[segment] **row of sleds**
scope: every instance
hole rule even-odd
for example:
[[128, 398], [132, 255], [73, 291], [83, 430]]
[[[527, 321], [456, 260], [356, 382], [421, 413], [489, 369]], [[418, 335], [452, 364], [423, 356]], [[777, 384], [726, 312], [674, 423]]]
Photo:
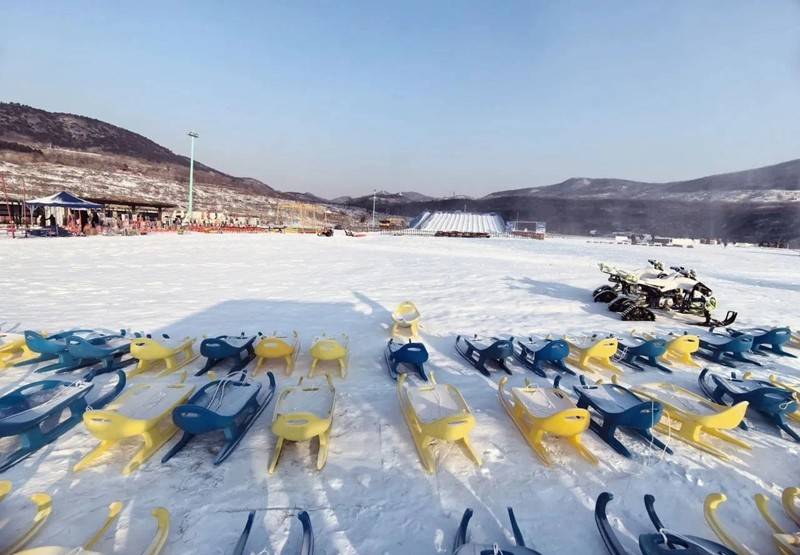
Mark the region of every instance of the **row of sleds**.
[[[107, 515], [98, 528], [79, 546], [51, 546], [25, 549], [45, 527], [53, 512], [53, 498], [45, 492], [37, 492], [30, 496], [30, 500], [34, 507], [34, 514], [30, 525], [16, 537], [0, 543], [0, 555], [73, 555], [77, 554], [88, 555], [102, 555], [95, 549], [120, 515], [124, 507], [123, 501], [114, 501], [108, 506]], [[168, 539], [170, 527], [170, 513], [165, 507], [157, 507], [150, 512], [155, 520], [156, 528], [151, 541], [142, 552], [143, 555], [158, 555], [163, 549]], [[314, 555], [314, 537], [310, 518], [306, 510], [297, 514], [303, 529], [302, 541], [298, 551], [298, 555]], [[255, 511], [251, 511], [248, 516], [244, 529], [233, 549], [232, 555], [240, 555], [244, 553], [255, 516]], [[12, 482], [3, 479], [0, 483], [0, 503], [12, 492]]]
[[[724, 446], [747, 450], [751, 446], [731, 432], [738, 428], [749, 430], [745, 415], [755, 413], [796, 442], [800, 437], [788, 422], [800, 422], [797, 399], [800, 385], [772, 375], [769, 380], [754, 379], [750, 373], [724, 375], [704, 368], [699, 374], [696, 392], [665, 381], [626, 387], [621, 380], [625, 366], [642, 372], [648, 367], [671, 373], [675, 367], [700, 368], [696, 355], [723, 366], [763, 365], [753, 357], [781, 356], [796, 357], [784, 347], [800, 347], [800, 340], [786, 328], [710, 331], [697, 335], [688, 333], [657, 335], [633, 333], [625, 338], [600, 333], [581, 337], [456, 337], [455, 350], [472, 366], [488, 378], [494, 369], [506, 374], [497, 384], [500, 403], [539, 459], [548, 466], [554, 462], [545, 440], [552, 437], [562, 438], [584, 459], [596, 465], [598, 458], [582, 443], [582, 434], [590, 429], [619, 454], [629, 458], [633, 455], [617, 433], [623, 430], [653, 448], [671, 455], [672, 449], [653, 433], [666, 434], [727, 461], [731, 455]], [[434, 373], [424, 368], [429, 356], [423, 343], [413, 335], [404, 340], [390, 339], [384, 352], [389, 375], [396, 380], [400, 405], [425, 471], [436, 472], [435, 444], [457, 443], [468, 458], [480, 466], [481, 460], [469, 437], [477, 421], [459, 390], [453, 385], [436, 383]], [[544, 387], [526, 379], [524, 386], [509, 387], [508, 380], [514, 366], [522, 367], [545, 379], [550, 369], [556, 372], [552, 387]], [[570, 389], [560, 386], [565, 374], [579, 378]], [[589, 381], [584, 374], [577, 377], [576, 370], [601, 378]]]
[[[54, 373], [63, 375], [26, 384], [0, 396], [0, 438], [16, 436], [19, 448], [0, 457], [0, 472], [8, 469], [81, 423], [101, 442], [72, 468], [76, 472], [93, 465], [107, 452], [126, 439], [138, 436], [143, 444], [123, 468], [123, 475], [132, 473], [181, 431], [180, 437], [163, 455], [164, 464], [197, 436], [221, 431], [225, 442], [213, 461], [219, 465], [230, 455], [273, 398], [276, 386], [274, 373], [266, 372], [266, 381], [258, 378], [260, 371], [277, 360], [289, 375], [292, 371], [300, 348], [299, 335], [229, 335], [203, 339], [198, 354], [194, 348], [195, 339], [81, 329], [47, 335], [30, 330], [20, 334], [0, 332], [0, 367], [31, 366], [35, 373]], [[324, 369], [327, 381], [320, 383], [300, 379], [297, 385], [283, 389], [278, 395], [272, 425], [278, 441], [268, 470], [275, 471], [284, 442], [319, 439], [318, 469], [325, 465], [336, 392], [328, 371], [345, 376], [349, 354], [347, 336], [316, 338], [309, 350], [312, 360], [307, 379]], [[206, 360], [195, 376], [207, 374], [212, 380], [198, 388], [187, 380], [186, 366], [202, 355]], [[99, 386], [101, 374], [111, 376]]]

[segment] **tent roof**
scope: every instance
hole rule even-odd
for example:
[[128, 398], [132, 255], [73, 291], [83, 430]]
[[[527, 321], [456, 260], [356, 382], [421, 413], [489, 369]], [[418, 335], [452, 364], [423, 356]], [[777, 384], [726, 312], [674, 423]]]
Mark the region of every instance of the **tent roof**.
[[64, 191], [45, 197], [28, 200], [26, 204], [30, 206], [44, 206], [69, 208], [78, 210], [101, 209], [102, 205], [84, 200], [66, 191]]

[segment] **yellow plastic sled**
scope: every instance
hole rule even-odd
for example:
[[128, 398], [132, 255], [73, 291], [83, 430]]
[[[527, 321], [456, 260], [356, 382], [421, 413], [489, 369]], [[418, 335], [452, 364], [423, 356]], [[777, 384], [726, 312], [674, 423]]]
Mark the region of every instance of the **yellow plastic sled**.
[[[661, 361], [670, 365], [683, 365], [694, 368], [699, 368], [703, 366], [694, 360], [692, 355], [699, 350], [700, 346], [699, 336], [687, 333], [679, 334], [671, 332], [661, 337], [667, 341], [667, 348], [665, 352], [661, 357]], [[650, 339], [654, 339], [660, 336], [656, 334], [648, 333], [642, 333], [643, 337]]]
[[418, 336], [421, 316], [417, 308], [413, 302], [409, 301], [404, 301], [399, 305], [391, 315], [393, 321], [392, 330], [392, 335], [397, 335], [400, 329], [407, 329], [412, 338]]
[[132, 377], [144, 372], [152, 370], [155, 365], [159, 366], [160, 373], [155, 377], [161, 377], [172, 373], [184, 367], [200, 356], [192, 349], [196, 339], [188, 337], [176, 340], [165, 336], [154, 338], [148, 336], [133, 339], [131, 343], [130, 352], [131, 356], [139, 361], [136, 367], [128, 373], [128, 377]]
[[599, 461], [583, 444], [581, 436], [590, 426], [590, 414], [586, 409], [578, 408], [563, 391], [555, 388], [543, 388], [532, 385], [527, 379], [525, 387], [512, 387], [509, 394], [505, 388], [508, 378], [504, 377], [499, 381], [498, 393], [501, 404], [534, 452], [546, 466], [550, 466], [554, 462], [543, 442], [547, 435], [562, 437], [575, 448], [579, 455], [594, 465]]
[[185, 403], [194, 390], [194, 386], [182, 383], [175, 384], [153, 383], [139, 383], [132, 385], [118, 398], [102, 410], [95, 410], [84, 413], [83, 420], [86, 428], [102, 442], [74, 466], [73, 470], [77, 472], [91, 465], [106, 452], [126, 438], [141, 436], [144, 444], [123, 468], [122, 475], [129, 475], [146, 461], [179, 430], [171, 419], [174, 407]]
[[320, 471], [327, 462], [329, 439], [332, 425], [335, 402], [335, 390], [330, 376], [326, 376], [327, 384], [323, 386], [313, 385], [304, 385], [302, 376], [296, 386], [285, 388], [279, 395], [275, 407], [271, 430], [278, 438], [268, 471], [271, 475], [276, 469], [285, 441], [309, 441], [315, 437], [319, 439], [319, 447], [316, 466]]
[[5, 497], [12, 491], [12, 482], [7, 480], [0, 480], [0, 502], [2, 502]]
[[710, 435], [731, 445], [743, 449], [751, 449], [750, 445], [725, 431], [736, 428], [742, 422], [749, 404], [743, 401], [731, 407], [716, 404], [699, 395], [679, 386], [668, 383], [651, 383], [633, 387], [632, 392], [661, 403], [664, 417], [655, 427], [657, 431], [677, 438], [701, 450], [725, 460], [730, 458], [729, 454], [715, 446], [704, 438], [704, 434]]
[[[721, 542], [730, 549], [734, 551], [739, 555], [760, 555], [737, 540], [723, 527], [717, 515], [717, 511], [720, 506], [727, 501], [727, 497], [721, 493], [711, 493], [706, 498], [704, 504], [704, 515], [707, 523], [712, 530]], [[782, 554], [795, 555], [800, 552], [796, 547], [794, 551], [778, 551]]]
[[254, 351], [257, 357], [253, 375], [257, 375], [262, 368], [265, 367], [269, 360], [283, 360], [285, 363], [285, 371], [286, 375], [291, 375], [295, 364], [296, 358], [300, 348], [300, 341], [297, 331], [293, 331], [290, 337], [278, 335], [276, 331], [272, 335], [261, 337], [255, 345]]
[[24, 335], [15, 333], [0, 333], [0, 369], [31, 360], [39, 356], [28, 348]]
[[616, 374], [622, 374], [623, 370], [611, 362], [619, 347], [617, 338], [594, 334], [587, 337], [576, 337], [568, 336], [564, 338], [569, 345], [570, 351], [567, 361], [582, 370], [590, 372], [598, 372], [598, 370], [606, 370]]
[[407, 382], [407, 375], [403, 373], [399, 375], [396, 387], [401, 410], [404, 416], [424, 468], [429, 473], [434, 473], [436, 469], [436, 459], [434, 448], [436, 442], [454, 442], [460, 445], [468, 456], [479, 466], [483, 463], [470, 442], [469, 434], [476, 424], [475, 418], [459, 390], [453, 385], [436, 383], [433, 372], [429, 372], [429, 381], [415, 386], [410, 386]]
[[[0, 555], [11, 555], [17, 553], [35, 537], [42, 528], [52, 513], [52, 500], [51, 496], [45, 493], [39, 492], [29, 496], [35, 507], [36, 511], [31, 526], [17, 538], [12, 541], [8, 547], [4, 547], [0, 543]], [[12, 489], [12, 483], [9, 481], [0, 481], [0, 501], [8, 495]]]
[[348, 366], [349, 350], [349, 339], [347, 335], [343, 334], [338, 339], [323, 335], [316, 338], [310, 349], [310, 353], [312, 357], [312, 363], [307, 377], [312, 378], [318, 366], [319, 362], [334, 362], [338, 363], [339, 371], [342, 378], [346, 377], [346, 371]]
[[[755, 502], [758, 509], [764, 519], [772, 530], [773, 534], [773, 538], [776, 548], [781, 555], [795, 555], [800, 554], [800, 534], [796, 533], [792, 534], [784, 530], [771, 514], [769, 508], [769, 498], [763, 494], [757, 494], [755, 497]], [[782, 494], [781, 502], [785, 513], [796, 525], [800, 526], [800, 514], [795, 504], [795, 499], [800, 497], [800, 488], [796, 487], [785, 488]]]

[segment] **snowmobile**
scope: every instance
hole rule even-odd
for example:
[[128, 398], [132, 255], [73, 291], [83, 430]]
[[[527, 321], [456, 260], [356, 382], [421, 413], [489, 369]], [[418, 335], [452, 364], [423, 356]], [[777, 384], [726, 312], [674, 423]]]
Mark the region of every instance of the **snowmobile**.
[[729, 311], [723, 320], [712, 319], [711, 312], [717, 308], [717, 302], [710, 288], [698, 280], [695, 271], [681, 266], [671, 266], [672, 273], [665, 272], [663, 264], [655, 260], [649, 260], [652, 269], [644, 269], [628, 272], [603, 263], [599, 264], [600, 270], [609, 275], [608, 280], [614, 285], [605, 285], [598, 288], [593, 292], [593, 301], [608, 303], [609, 310], [619, 313], [624, 321], [653, 321], [655, 317], [654, 309], [658, 309], [703, 317], [702, 321], [696, 323], [709, 327], [724, 327], [730, 325], [736, 320], [737, 312]]

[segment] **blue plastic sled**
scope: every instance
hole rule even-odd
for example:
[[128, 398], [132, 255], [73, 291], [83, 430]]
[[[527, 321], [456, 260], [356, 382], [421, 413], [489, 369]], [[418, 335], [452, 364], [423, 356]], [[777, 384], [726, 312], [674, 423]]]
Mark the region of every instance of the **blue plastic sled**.
[[59, 359], [58, 363], [37, 369], [37, 372], [44, 372], [57, 370], [71, 366], [75, 369], [75, 362], [68, 353], [66, 338], [72, 335], [86, 335], [95, 334], [94, 330], [82, 329], [63, 331], [49, 336], [45, 336], [33, 330], [28, 330], [24, 331], [24, 335], [27, 345], [30, 350], [39, 354], [38, 357], [18, 363], [16, 366], [34, 365], [51, 360]]
[[[90, 403], [85, 399], [93, 387], [93, 383], [79, 383], [50, 379], [24, 385], [0, 397], [0, 437], [19, 436], [20, 447], [15, 451], [0, 457], [0, 473], [13, 466], [42, 447], [54, 441], [81, 421], [84, 413], [88, 409], [99, 409], [116, 397], [125, 388], [126, 380], [124, 372], [117, 371], [117, 381], [113, 390]], [[68, 410], [69, 416], [62, 421], [63, 412]]]
[[231, 366], [227, 373], [236, 373], [244, 369], [255, 357], [254, 342], [258, 335], [246, 336], [243, 333], [239, 336], [222, 335], [214, 338], [203, 339], [200, 348], [201, 355], [207, 358], [205, 365], [194, 375], [198, 376], [204, 374], [226, 360], [231, 360]]
[[[88, 338], [73, 334], [66, 338], [68, 354], [82, 367], [92, 365], [93, 367], [84, 379], [89, 379], [96, 375], [115, 371], [136, 363], [136, 359], [130, 357], [123, 359], [124, 355], [130, 355], [131, 341], [124, 330], [120, 334], [104, 335], [97, 338]], [[70, 368], [57, 370], [57, 374], [73, 370]]]
[[[777, 387], [767, 381], [748, 379], [737, 379], [734, 374], [729, 378], [709, 373], [709, 369], [705, 369], [699, 375], [698, 382], [701, 389], [708, 398], [721, 405], [732, 406], [742, 401], [748, 401], [748, 410], [752, 409], [760, 414], [769, 422], [785, 432], [794, 440], [800, 442], [800, 435], [787, 424], [787, 416], [797, 410], [798, 405], [791, 391]], [[743, 420], [739, 427], [745, 430], [749, 429], [747, 423]]]
[[471, 338], [467, 338], [459, 335], [456, 339], [455, 347], [457, 352], [483, 375], [489, 378], [491, 374], [486, 365], [491, 362], [511, 376], [511, 371], [507, 365], [507, 360], [514, 356], [513, 338], [500, 338], [496, 337], [482, 338], [476, 335]]
[[700, 348], [696, 354], [712, 362], [734, 368], [736, 367], [735, 363], [730, 360], [761, 366], [761, 363], [745, 357], [744, 354], [750, 351], [753, 345], [753, 336], [746, 334], [742, 334], [735, 337], [729, 335], [713, 332], [708, 332], [699, 336], [700, 342]]
[[428, 379], [424, 369], [424, 363], [428, 361], [429, 355], [424, 345], [419, 342], [413, 342], [410, 340], [406, 343], [400, 343], [390, 339], [385, 350], [385, 359], [388, 371], [391, 378], [396, 381], [403, 366], [417, 373], [422, 380], [427, 381]]
[[[664, 526], [654, 508], [655, 497], [649, 494], [644, 497], [646, 510], [657, 532], [638, 535], [639, 547], [643, 555], [738, 555], [733, 551], [717, 542], [694, 536], [674, 533]], [[595, 508], [595, 519], [598, 530], [608, 551], [612, 555], [629, 555], [629, 553], [621, 544], [608, 520], [606, 511], [607, 505], [613, 498], [612, 493], [604, 492], [598, 496]]]
[[[310, 517], [306, 511], [302, 511], [297, 516], [301, 523], [303, 529], [302, 542], [298, 555], [314, 555], [314, 537]], [[245, 526], [233, 550], [232, 555], [243, 555], [245, 551], [246, 546], [255, 516], [255, 511], [251, 511], [248, 516]]]
[[768, 328], [755, 328], [743, 330], [728, 329], [729, 334], [735, 337], [745, 334], [753, 336], [752, 352], [758, 354], [764, 354], [768, 352], [781, 356], [797, 358], [797, 356], [784, 350], [783, 346], [791, 340], [791, 329], [787, 327]]
[[543, 377], [547, 377], [545, 369], [547, 365], [561, 372], [575, 375], [574, 371], [567, 367], [564, 361], [569, 354], [569, 345], [562, 339], [544, 339], [536, 337], [530, 337], [522, 340], [517, 339], [514, 343], [515, 347], [520, 347], [514, 349], [514, 356], [522, 365]]
[[665, 372], [672, 373], [672, 370], [659, 362], [658, 358], [662, 356], [667, 350], [667, 341], [661, 338], [647, 339], [633, 335], [632, 337], [619, 339], [620, 348], [616, 357], [618, 361], [636, 370], [645, 371], [643, 364], [653, 367]]
[[497, 553], [504, 555], [542, 555], [538, 551], [526, 546], [524, 538], [516, 519], [512, 508], [508, 506], [507, 510], [516, 546], [499, 548], [497, 543], [490, 545], [470, 543], [468, 536], [468, 526], [474, 512], [468, 508], [464, 512], [455, 537], [451, 553], [454, 555], [467, 555], [484, 554], [491, 555]]
[[660, 403], [642, 399], [626, 388], [616, 384], [588, 385], [583, 376], [580, 376], [581, 386], [572, 386], [578, 397], [577, 407], [590, 410], [602, 418], [602, 423], [598, 423], [593, 413], [590, 423], [591, 430], [616, 451], [623, 456], [631, 458], [632, 454], [617, 438], [615, 434], [620, 427], [643, 440], [653, 448], [672, 454], [672, 450], [652, 435], [651, 429], [660, 421], [663, 409]]
[[258, 395], [261, 389], [261, 383], [243, 381], [244, 374], [241, 374], [242, 380], [237, 381], [226, 379], [210, 382], [193, 395], [186, 404], [177, 406], [173, 411], [172, 417], [174, 424], [183, 431], [181, 438], [165, 455], [160, 462], [165, 463], [188, 444], [196, 435], [222, 430], [226, 443], [213, 462], [218, 466], [232, 453], [252, 425], [270, 402], [275, 392], [275, 379], [272, 372], [267, 372], [270, 390], [260, 401]]

